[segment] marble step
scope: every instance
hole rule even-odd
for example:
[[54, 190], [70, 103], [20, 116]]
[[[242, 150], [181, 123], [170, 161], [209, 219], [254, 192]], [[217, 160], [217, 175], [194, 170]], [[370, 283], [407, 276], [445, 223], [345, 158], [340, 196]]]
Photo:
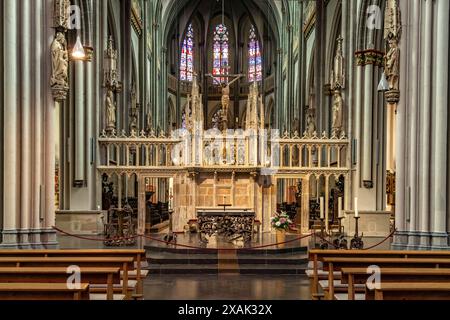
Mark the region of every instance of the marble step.
[[198, 265], [174, 264], [164, 264], [160, 265], [151, 265], [146, 268], [150, 274], [156, 275], [169, 274], [212, 274], [210, 275], [219, 274], [240, 274], [255, 275], [259, 274], [298, 275], [304, 275], [308, 265], [289, 264], [279, 265], [272, 265], [244, 264], [232, 266], [222, 266], [219, 271], [219, 268], [217, 264]]
[[222, 263], [230, 263], [249, 264], [268, 265], [289, 264], [296, 265], [308, 263], [308, 256], [305, 254], [277, 254], [259, 255], [239, 254], [235, 256], [220, 255], [220, 259], [217, 254], [198, 254], [194, 255], [186, 254], [164, 253], [147, 253], [147, 260], [149, 264], [160, 265], [165, 264], [204, 265]]
[[[193, 249], [185, 248], [180, 246], [178, 247], [158, 245], [147, 245], [143, 248], [149, 253], [154, 253], [158, 252], [167, 253], [190, 254], [192, 255], [199, 254], [217, 254], [218, 250], [214, 249], [199, 248]], [[308, 246], [297, 246], [299, 247], [277, 248], [245, 249], [247, 248], [239, 249], [240, 254], [256, 255], [285, 254], [291, 254], [304, 253], [306, 254], [308, 250]]]

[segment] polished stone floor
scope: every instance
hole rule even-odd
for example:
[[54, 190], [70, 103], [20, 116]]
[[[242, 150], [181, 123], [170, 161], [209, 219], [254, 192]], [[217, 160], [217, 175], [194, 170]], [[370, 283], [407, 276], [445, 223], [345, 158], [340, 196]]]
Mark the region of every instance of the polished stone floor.
[[144, 299], [155, 300], [153, 299], [164, 300], [308, 300], [310, 296], [309, 286], [309, 282], [306, 276], [273, 275], [180, 275], [160, 275], [156, 276], [149, 276], [144, 283]]
[[[222, 274], [217, 275], [203, 274], [191, 274], [149, 275], [144, 283], [144, 299], [149, 300], [306, 300], [310, 299], [309, 288], [309, 279], [304, 275], [280, 275], [276, 274], [268, 275], [258, 275]], [[90, 248], [105, 248], [101, 241], [86, 240], [64, 236], [59, 236], [58, 241], [61, 249]], [[155, 245], [155, 241], [147, 240], [139, 240], [135, 247], [140, 248], [150, 245]], [[366, 247], [379, 243], [382, 239], [377, 238], [364, 238]], [[275, 236], [268, 234], [254, 244], [276, 241]], [[390, 249], [390, 240], [388, 240], [375, 249]], [[296, 246], [301, 245], [312, 246], [311, 241], [305, 240], [295, 243]], [[157, 238], [162, 239], [164, 234], [152, 235]]]

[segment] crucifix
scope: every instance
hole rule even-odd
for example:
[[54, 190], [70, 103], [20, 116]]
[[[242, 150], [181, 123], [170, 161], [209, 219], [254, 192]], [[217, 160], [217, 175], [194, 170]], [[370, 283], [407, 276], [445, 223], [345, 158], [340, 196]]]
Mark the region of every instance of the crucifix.
[[222, 107], [221, 113], [222, 121], [222, 130], [227, 130], [228, 126], [228, 116], [230, 100], [230, 86], [244, 76], [243, 74], [216, 75], [209, 74], [205, 75], [214, 79], [219, 78], [219, 79], [224, 78], [235, 78], [230, 81], [224, 82], [219, 81], [222, 88], [222, 97], [221, 101]]

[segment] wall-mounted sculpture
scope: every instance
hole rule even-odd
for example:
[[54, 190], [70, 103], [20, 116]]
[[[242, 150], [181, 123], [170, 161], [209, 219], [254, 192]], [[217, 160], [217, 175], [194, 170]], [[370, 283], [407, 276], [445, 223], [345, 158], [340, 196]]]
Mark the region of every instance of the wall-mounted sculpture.
[[65, 100], [67, 93], [69, 89], [68, 82], [68, 56], [67, 45], [65, 36], [63, 32], [57, 32], [56, 36], [51, 46], [52, 64], [51, 86], [52, 88], [55, 100]]
[[129, 125], [130, 131], [138, 132], [138, 110], [139, 110], [137, 101], [138, 99], [136, 89], [136, 84], [134, 83], [133, 82], [130, 97], [131, 95], [131, 106], [129, 112]]
[[309, 105], [307, 110], [306, 111], [306, 129], [303, 135], [306, 138], [311, 138], [317, 136], [316, 116], [315, 115], [315, 95], [314, 90], [312, 87], [310, 90], [309, 101]]
[[112, 90], [108, 88], [106, 96], [106, 128], [107, 132], [111, 132], [116, 129], [116, 106], [114, 100], [114, 95]]
[[107, 49], [105, 50], [104, 65], [104, 86], [106, 89], [105, 107], [106, 121], [106, 132], [110, 134], [116, 131], [117, 127], [116, 115], [117, 109], [115, 102], [115, 94], [122, 92], [122, 84], [119, 80], [117, 65], [117, 61], [118, 55], [117, 50], [114, 49], [114, 42], [112, 37], [109, 37], [107, 45]]
[[69, 25], [69, 16], [70, 0], [54, 0], [53, 25], [56, 31], [55, 38], [52, 43], [51, 48], [52, 72], [50, 82], [51, 87], [54, 99], [57, 101], [65, 101], [69, 90], [68, 79], [68, 69], [69, 57], [67, 47], [66, 33]]
[[385, 93], [388, 103], [393, 104], [398, 104], [400, 97], [399, 85], [400, 63], [400, 52], [399, 45], [401, 38], [402, 29], [401, 22], [401, 14], [398, 3], [398, 0], [388, 0], [386, 5], [385, 18], [385, 23], [384, 38], [386, 43], [385, 72], [389, 85], [389, 90]]
[[249, 93], [246, 110], [246, 122], [245, 129], [249, 130], [250, 129], [258, 130], [259, 126], [258, 108], [260, 105], [258, 102], [260, 98], [258, 89], [258, 85], [256, 81], [250, 86], [250, 88]]
[[345, 80], [344, 63], [343, 50], [342, 45], [343, 39], [340, 35], [337, 40], [337, 44], [336, 53], [334, 60], [333, 69], [331, 73], [331, 89], [334, 93], [333, 97], [332, 114], [332, 137], [338, 137], [342, 133], [343, 123], [342, 119], [343, 107], [342, 90], [345, 86]]

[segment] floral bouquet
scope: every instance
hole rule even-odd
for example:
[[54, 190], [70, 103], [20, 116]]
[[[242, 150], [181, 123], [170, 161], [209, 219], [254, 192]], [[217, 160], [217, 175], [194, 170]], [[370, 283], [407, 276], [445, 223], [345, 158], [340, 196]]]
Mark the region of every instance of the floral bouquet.
[[293, 223], [290, 219], [286, 212], [282, 212], [280, 213], [276, 213], [276, 215], [275, 216], [271, 218], [271, 224], [274, 229], [279, 230], [283, 230], [287, 231], [288, 230], [290, 225]]

